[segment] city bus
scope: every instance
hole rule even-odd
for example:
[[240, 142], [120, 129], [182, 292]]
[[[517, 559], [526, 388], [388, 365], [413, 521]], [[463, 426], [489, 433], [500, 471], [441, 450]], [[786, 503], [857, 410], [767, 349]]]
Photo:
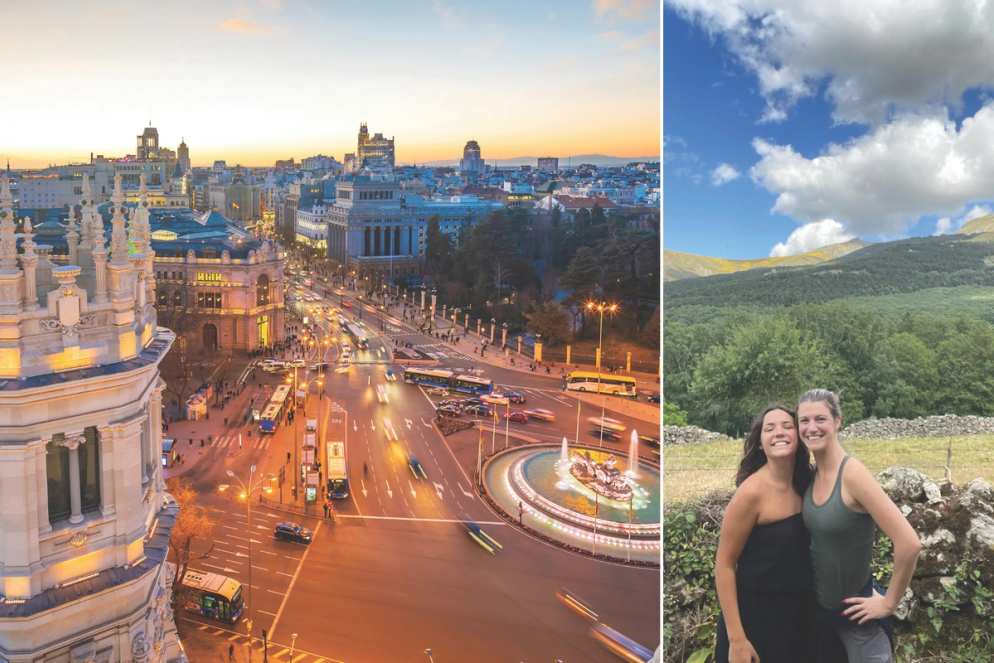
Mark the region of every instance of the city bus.
[[349, 335], [354, 341], [358, 349], [368, 349], [368, 340], [364, 332], [355, 324], [346, 324], [346, 330]]
[[185, 609], [209, 618], [232, 624], [236, 623], [244, 608], [241, 584], [237, 581], [221, 575], [190, 569], [184, 575], [182, 585], [189, 590]]
[[269, 401], [270, 395], [268, 389], [264, 389], [253, 399], [251, 406], [251, 412], [252, 420], [258, 422], [261, 418], [262, 413]]
[[486, 378], [466, 375], [458, 375], [454, 377], [450, 386], [457, 391], [465, 392], [477, 395], [491, 394], [494, 390], [494, 385], [493, 381]]
[[636, 397], [636, 379], [629, 377], [602, 373], [577, 371], [569, 374], [563, 378], [563, 384], [567, 389], [584, 392], [598, 392], [598, 381], [600, 386], [599, 392], [615, 395], [622, 395], [632, 397]]
[[326, 493], [333, 499], [347, 499], [349, 495], [346, 458], [345, 457], [345, 441], [327, 441], [327, 464], [326, 468], [327, 476]]
[[451, 371], [414, 368], [405, 368], [404, 373], [404, 381], [409, 384], [446, 387], [445, 388], [478, 395], [491, 394], [494, 390], [494, 384], [492, 380], [466, 375], [454, 375]]
[[274, 392], [272, 397], [262, 414], [260, 424], [260, 430], [264, 433], [274, 433], [280, 422], [285, 414], [287, 408], [291, 406], [289, 400], [291, 385], [280, 385]]
[[439, 386], [447, 388], [451, 387], [451, 381], [453, 377], [453, 373], [449, 371], [414, 368], [408, 368], [404, 369], [404, 381], [409, 384], [433, 386]]

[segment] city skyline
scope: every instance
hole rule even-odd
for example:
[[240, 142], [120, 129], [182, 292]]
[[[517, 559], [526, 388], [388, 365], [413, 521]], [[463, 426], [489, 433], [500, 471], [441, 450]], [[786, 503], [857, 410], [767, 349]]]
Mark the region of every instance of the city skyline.
[[[398, 164], [459, 159], [467, 140], [479, 141], [485, 161], [530, 156], [600, 154], [631, 158], [660, 155], [660, 11], [657, 3], [645, 0], [596, 0], [581, 4], [554, 2], [456, 5], [437, 1], [358, 8], [345, 4], [295, 3], [268, 1], [204, 6], [184, 1], [153, 10], [112, 1], [85, 8], [74, 5], [13, 6], [7, 19], [22, 27], [8, 38], [8, 88], [20, 101], [6, 105], [0, 117], [20, 130], [7, 134], [0, 155], [15, 170], [90, 159], [90, 153], [120, 158], [135, 151], [135, 135], [148, 125], [158, 128], [163, 146], [174, 149], [185, 139], [194, 166], [209, 166], [216, 158], [253, 167], [272, 164], [275, 160], [326, 154], [338, 159], [355, 150], [359, 123], [396, 140]], [[127, 37], [144, 34], [154, 24], [156, 39]], [[122, 39], [102, 38], [107, 25]]]

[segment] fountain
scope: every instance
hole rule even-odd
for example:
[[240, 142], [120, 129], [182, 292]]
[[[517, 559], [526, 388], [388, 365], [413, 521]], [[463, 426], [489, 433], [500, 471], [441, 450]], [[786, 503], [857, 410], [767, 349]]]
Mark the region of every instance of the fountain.
[[561, 451], [560, 456], [560, 461], [565, 463], [568, 459], [568, 442], [565, 436], [563, 439]]
[[639, 477], [638, 468], [638, 437], [637, 432], [634, 428], [631, 433], [631, 437], [629, 453], [629, 467], [626, 475], [632, 478], [636, 478]]
[[574, 451], [568, 471], [585, 486], [599, 495], [618, 502], [630, 501], [634, 495], [632, 487], [615, 467], [616, 459], [613, 455], [609, 455], [601, 462], [596, 462], [591, 456], [590, 452], [580, 452]]

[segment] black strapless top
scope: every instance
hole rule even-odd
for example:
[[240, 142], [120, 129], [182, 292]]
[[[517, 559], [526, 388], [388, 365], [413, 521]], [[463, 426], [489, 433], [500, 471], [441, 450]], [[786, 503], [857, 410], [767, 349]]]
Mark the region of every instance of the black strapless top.
[[737, 585], [770, 592], [790, 592], [811, 589], [813, 582], [813, 574], [810, 557], [810, 537], [803, 523], [802, 514], [798, 513], [782, 520], [754, 527], [741, 553], [736, 573]]

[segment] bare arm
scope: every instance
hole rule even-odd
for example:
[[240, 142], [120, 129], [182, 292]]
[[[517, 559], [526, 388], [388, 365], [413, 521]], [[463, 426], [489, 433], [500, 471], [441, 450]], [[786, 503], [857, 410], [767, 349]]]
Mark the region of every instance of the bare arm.
[[918, 560], [921, 544], [917, 534], [899, 509], [886, 494], [868, 469], [859, 462], [849, 461], [843, 479], [845, 488], [862, 507], [869, 513], [880, 528], [894, 543], [894, 560], [892, 576], [886, 597], [874, 593], [868, 598], [847, 598], [844, 603], [853, 604], [844, 613], [861, 624], [869, 620], [882, 618], [893, 614], [909, 585]]
[[[716, 559], [715, 572], [716, 588], [728, 635], [731, 649], [744, 649], [746, 658], [738, 659], [749, 661], [754, 660], [749, 656], [755, 656], [755, 652], [745, 635], [741, 620], [737, 597], [736, 576], [736, 566], [742, 551], [758, 519], [760, 500], [760, 493], [757, 489], [758, 483], [747, 479], [734, 494], [724, 514]], [[730, 661], [734, 659], [730, 651]]]

